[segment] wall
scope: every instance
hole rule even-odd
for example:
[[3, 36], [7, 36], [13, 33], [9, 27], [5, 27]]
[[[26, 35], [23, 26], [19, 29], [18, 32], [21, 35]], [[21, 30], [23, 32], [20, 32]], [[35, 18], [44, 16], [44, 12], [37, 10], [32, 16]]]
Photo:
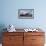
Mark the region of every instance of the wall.
[[[42, 28], [46, 33], [46, 0], [0, 0], [0, 28], [1, 26], [0, 30], [0, 32], [3, 26], [3, 28], [9, 26], [7, 25], [12, 24], [17, 28], [28, 28], [31, 27], [29, 28], [34, 27], [32, 28], [36, 27], [34, 28], [38, 27]], [[34, 9], [34, 19], [18, 19], [18, 9]]]

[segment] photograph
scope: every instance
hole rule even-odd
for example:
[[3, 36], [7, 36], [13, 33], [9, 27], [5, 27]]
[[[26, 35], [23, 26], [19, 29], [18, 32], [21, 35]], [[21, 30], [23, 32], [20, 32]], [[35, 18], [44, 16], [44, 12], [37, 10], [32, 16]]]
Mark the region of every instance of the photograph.
[[33, 19], [34, 17], [34, 9], [19, 9], [18, 12], [18, 17], [21, 19]]

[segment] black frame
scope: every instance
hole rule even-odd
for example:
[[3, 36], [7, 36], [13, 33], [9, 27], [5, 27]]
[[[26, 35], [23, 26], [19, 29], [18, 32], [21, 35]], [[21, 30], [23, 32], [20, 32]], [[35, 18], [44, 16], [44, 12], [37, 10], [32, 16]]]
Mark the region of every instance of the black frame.
[[[21, 19], [34, 19], [34, 9], [19, 9], [18, 12], [18, 17]], [[25, 12], [25, 13], [24, 14], [24, 12]]]

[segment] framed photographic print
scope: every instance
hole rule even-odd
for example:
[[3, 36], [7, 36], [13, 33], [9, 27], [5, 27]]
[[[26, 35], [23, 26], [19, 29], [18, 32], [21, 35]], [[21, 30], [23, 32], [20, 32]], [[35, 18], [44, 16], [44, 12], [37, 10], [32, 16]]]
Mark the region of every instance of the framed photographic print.
[[21, 19], [33, 19], [34, 17], [34, 9], [19, 9], [18, 12], [18, 17]]

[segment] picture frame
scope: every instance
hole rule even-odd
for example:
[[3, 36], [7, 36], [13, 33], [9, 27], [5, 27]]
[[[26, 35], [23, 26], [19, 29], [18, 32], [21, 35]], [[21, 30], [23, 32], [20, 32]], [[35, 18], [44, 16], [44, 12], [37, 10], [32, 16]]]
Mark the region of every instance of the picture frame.
[[34, 9], [19, 9], [18, 12], [18, 18], [21, 19], [34, 19]]

